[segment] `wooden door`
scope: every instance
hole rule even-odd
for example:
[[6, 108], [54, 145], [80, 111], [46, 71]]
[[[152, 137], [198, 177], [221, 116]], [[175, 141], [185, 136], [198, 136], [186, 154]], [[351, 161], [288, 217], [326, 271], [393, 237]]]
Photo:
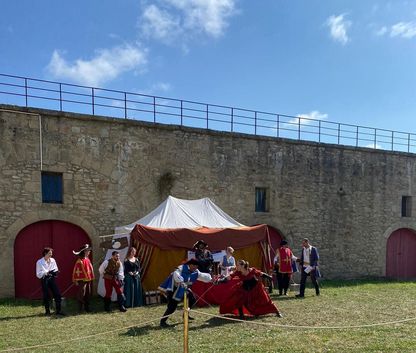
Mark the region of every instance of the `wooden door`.
[[403, 228], [393, 232], [388, 239], [387, 244], [386, 273], [386, 277], [397, 279], [416, 279], [416, 233], [412, 230]]
[[83, 245], [91, 242], [86, 232], [81, 228], [73, 224], [67, 222], [54, 220], [47, 220], [34, 223], [26, 227], [20, 231], [16, 238], [14, 246], [15, 298], [41, 299], [42, 295], [39, 279], [35, 276], [36, 261], [42, 257], [42, 251], [44, 247], [50, 247], [54, 249], [53, 256], [57, 262], [59, 273], [57, 278], [57, 282], [63, 296], [68, 297], [75, 297], [76, 289], [72, 284], [72, 271], [76, 258], [71, 251], [79, 248]]

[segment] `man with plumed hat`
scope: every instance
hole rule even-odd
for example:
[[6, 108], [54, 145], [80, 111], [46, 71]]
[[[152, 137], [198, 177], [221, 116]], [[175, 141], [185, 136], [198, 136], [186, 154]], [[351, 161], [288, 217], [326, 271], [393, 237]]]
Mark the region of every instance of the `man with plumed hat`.
[[290, 279], [294, 270], [294, 267], [296, 272], [296, 258], [293, 254], [291, 250], [288, 246], [288, 242], [285, 240], [280, 241], [280, 246], [277, 250], [276, 255], [277, 266], [278, 264], [277, 277], [279, 295], [286, 295], [289, 287]]
[[177, 267], [159, 287], [159, 290], [166, 294], [168, 303], [167, 304], [167, 308], [160, 322], [160, 327], [168, 327], [167, 320], [169, 315], [173, 314], [175, 311], [179, 302], [183, 300], [185, 292], [186, 290], [188, 294], [189, 304], [190, 309], [194, 305], [196, 301], [191, 291], [187, 291], [191, 285], [198, 280], [208, 283], [212, 281], [211, 275], [207, 273], [203, 273], [198, 270], [198, 259], [192, 258], [183, 264]]
[[193, 248], [195, 252], [195, 257], [198, 262], [198, 270], [201, 272], [205, 273], [209, 273], [211, 274], [214, 262], [212, 254], [209, 250], [208, 248], [208, 244], [203, 240], [198, 240], [193, 246]]
[[72, 280], [75, 285], [78, 286], [78, 290], [76, 298], [78, 302], [78, 311], [81, 313], [84, 309], [86, 312], [90, 312], [90, 308], [89, 304], [92, 291], [92, 282], [94, 278], [93, 266], [88, 256], [91, 252], [91, 248], [89, 244], [86, 244], [77, 251], [73, 251], [74, 255], [77, 255], [78, 257], [73, 269]]

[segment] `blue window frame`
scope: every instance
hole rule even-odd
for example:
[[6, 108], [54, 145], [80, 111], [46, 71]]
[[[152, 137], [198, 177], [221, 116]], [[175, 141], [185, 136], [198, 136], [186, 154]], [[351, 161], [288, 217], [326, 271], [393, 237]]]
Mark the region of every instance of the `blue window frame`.
[[42, 203], [63, 203], [63, 190], [62, 173], [42, 172], [41, 176], [42, 192]]
[[257, 187], [255, 189], [255, 212], [268, 212], [267, 195], [267, 188], [263, 188]]

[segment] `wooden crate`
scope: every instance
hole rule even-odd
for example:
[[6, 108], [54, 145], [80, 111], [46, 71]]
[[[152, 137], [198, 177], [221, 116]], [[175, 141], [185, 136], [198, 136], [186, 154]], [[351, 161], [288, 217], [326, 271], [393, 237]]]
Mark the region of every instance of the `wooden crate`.
[[145, 305], [151, 305], [160, 304], [161, 302], [161, 295], [159, 291], [146, 291], [144, 294], [144, 301]]

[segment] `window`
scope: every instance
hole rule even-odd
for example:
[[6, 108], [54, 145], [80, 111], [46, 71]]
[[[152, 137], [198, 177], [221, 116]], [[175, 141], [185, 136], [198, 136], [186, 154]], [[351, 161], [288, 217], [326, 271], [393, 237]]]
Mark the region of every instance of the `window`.
[[42, 192], [42, 203], [63, 203], [63, 192], [62, 173], [42, 172], [41, 176]]
[[268, 212], [268, 205], [267, 188], [263, 188], [257, 187], [255, 189], [255, 212]]
[[411, 196], [402, 196], [401, 215], [403, 217], [411, 217], [412, 205], [411, 198], [412, 200]]

